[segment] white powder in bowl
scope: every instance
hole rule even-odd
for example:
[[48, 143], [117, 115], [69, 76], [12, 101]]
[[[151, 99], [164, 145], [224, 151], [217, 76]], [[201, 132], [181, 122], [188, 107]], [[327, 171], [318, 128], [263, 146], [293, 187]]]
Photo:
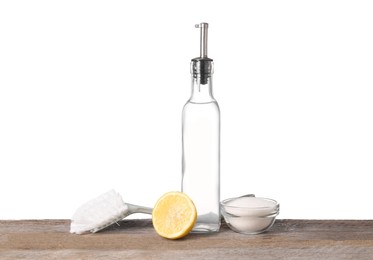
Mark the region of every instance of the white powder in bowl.
[[239, 198], [231, 199], [222, 203], [223, 210], [222, 212], [225, 219], [229, 227], [235, 231], [240, 233], [249, 234], [254, 234], [261, 233], [267, 230], [272, 226], [279, 211], [279, 206], [276, 201], [270, 199], [254, 197], [237, 197]]
[[225, 205], [225, 211], [230, 214], [238, 216], [265, 216], [273, 214], [276, 209], [277, 203], [273, 200], [268, 199], [264, 198], [254, 197], [239, 197], [228, 201]]

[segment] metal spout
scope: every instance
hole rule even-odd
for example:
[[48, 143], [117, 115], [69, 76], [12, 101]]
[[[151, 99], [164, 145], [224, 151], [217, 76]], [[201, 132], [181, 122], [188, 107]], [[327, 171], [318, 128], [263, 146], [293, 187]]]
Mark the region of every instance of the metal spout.
[[207, 55], [208, 52], [207, 51], [208, 33], [208, 23], [202, 23], [194, 25], [196, 28], [200, 28], [200, 56], [201, 58], [205, 58], [209, 57]]
[[200, 57], [199, 57], [192, 59], [191, 68], [191, 72], [194, 78], [198, 79], [199, 83], [204, 85], [207, 84], [209, 78], [213, 72], [213, 60], [207, 57], [207, 50], [208, 28], [208, 23], [201, 23], [195, 25], [196, 28], [200, 28]]

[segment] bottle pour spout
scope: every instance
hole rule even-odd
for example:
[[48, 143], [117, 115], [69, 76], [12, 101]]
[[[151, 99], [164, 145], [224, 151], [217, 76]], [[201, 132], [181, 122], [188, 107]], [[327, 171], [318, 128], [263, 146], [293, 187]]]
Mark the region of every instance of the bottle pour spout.
[[213, 66], [212, 59], [208, 58], [207, 44], [208, 42], [208, 23], [201, 23], [195, 25], [196, 28], [200, 28], [200, 57], [199, 57], [192, 59], [191, 68], [191, 72], [193, 75], [193, 77], [198, 79], [200, 84], [207, 84], [207, 81], [213, 72]]
[[207, 58], [207, 50], [208, 44], [207, 46], [208, 38], [208, 23], [201, 23], [195, 25], [196, 28], [200, 28], [200, 57], [203, 58]]

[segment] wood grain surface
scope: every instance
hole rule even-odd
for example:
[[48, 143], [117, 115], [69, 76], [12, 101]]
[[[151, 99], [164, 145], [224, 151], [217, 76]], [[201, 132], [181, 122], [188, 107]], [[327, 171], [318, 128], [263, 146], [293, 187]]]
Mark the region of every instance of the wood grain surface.
[[0, 259], [373, 259], [373, 220], [277, 220], [269, 232], [257, 235], [244, 235], [233, 232], [224, 223], [220, 232], [211, 235], [191, 234], [182, 239], [173, 241], [161, 238], [155, 232], [152, 226], [151, 220], [125, 220], [96, 234], [76, 235], [69, 233], [70, 220], [21, 220], [19, 221], [0, 221]]

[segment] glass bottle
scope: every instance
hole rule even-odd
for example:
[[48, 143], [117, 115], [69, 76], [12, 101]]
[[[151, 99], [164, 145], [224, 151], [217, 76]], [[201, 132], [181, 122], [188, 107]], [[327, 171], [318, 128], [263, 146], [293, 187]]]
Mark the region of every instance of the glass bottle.
[[186, 193], [193, 201], [197, 209], [197, 221], [192, 231], [201, 233], [216, 232], [220, 229], [220, 153], [220, 113], [218, 103], [213, 97], [212, 86], [213, 60], [207, 57], [207, 37], [208, 23], [202, 23], [195, 26], [201, 30], [201, 36], [200, 57], [192, 59], [191, 63], [192, 85], [192, 91], [191, 96], [183, 108], [182, 121], [182, 191]]

